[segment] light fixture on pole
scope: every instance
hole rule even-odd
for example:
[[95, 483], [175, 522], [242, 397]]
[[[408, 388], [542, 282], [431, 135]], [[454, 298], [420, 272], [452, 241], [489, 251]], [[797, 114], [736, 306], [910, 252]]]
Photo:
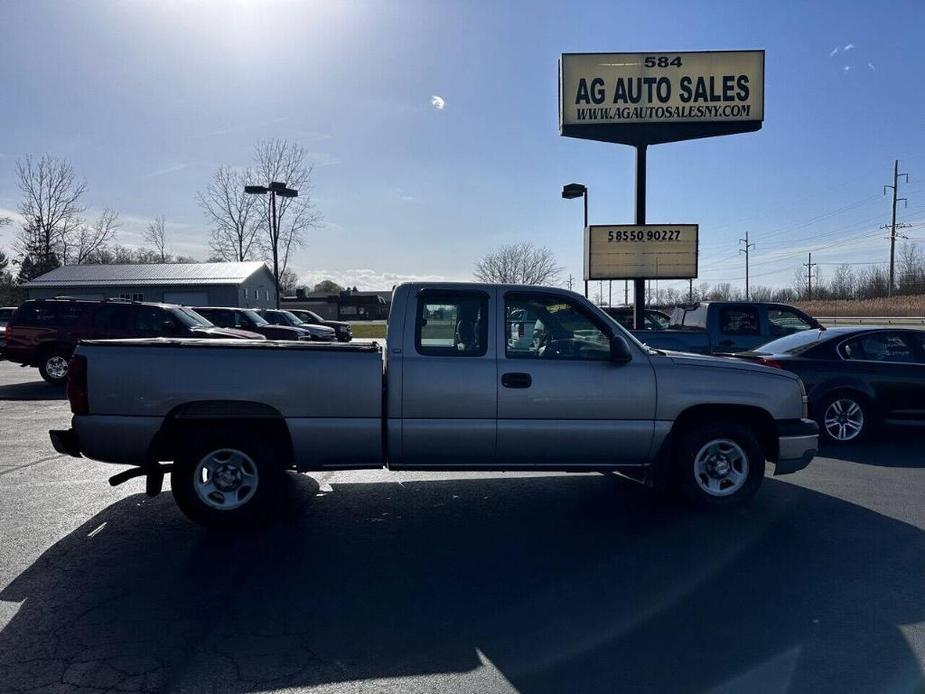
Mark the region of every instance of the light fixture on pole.
[[[561, 194], [563, 199], [574, 199], [579, 197], [583, 197], [584, 209], [584, 224], [583, 231], [588, 225], [588, 190], [585, 185], [577, 183], [571, 183], [564, 186]], [[587, 299], [588, 296], [588, 280], [584, 280], [584, 294]]]
[[245, 185], [244, 192], [248, 194], [264, 195], [269, 193], [270, 197], [269, 216], [270, 229], [272, 240], [273, 266], [276, 294], [275, 307], [279, 309], [280, 303], [279, 266], [278, 262], [279, 224], [277, 213], [276, 197], [293, 198], [298, 196], [298, 191], [287, 187], [286, 183], [273, 181], [269, 186], [255, 185]]

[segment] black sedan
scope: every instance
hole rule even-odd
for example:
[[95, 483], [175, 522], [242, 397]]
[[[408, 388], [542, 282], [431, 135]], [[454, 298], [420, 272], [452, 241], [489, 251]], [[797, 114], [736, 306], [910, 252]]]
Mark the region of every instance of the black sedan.
[[868, 435], [881, 423], [925, 426], [925, 330], [881, 327], [853, 326], [801, 331], [770, 342], [750, 352], [739, 353], [734, 356], [790, 371], [798, 375], [806, 387], [811, 415], [819, 423], [821, 433], [828, 441], [839, 444], [853, 443]]
[[349, 322], [325, 319], [312, 311], [303, 309], [288, 309], [288, 312], [293, 314], [305, 323], [309, 324], [326, 326], [335, 330], [336, 338], [339, 342], [350, 342], [352, 338], [352, 330]]

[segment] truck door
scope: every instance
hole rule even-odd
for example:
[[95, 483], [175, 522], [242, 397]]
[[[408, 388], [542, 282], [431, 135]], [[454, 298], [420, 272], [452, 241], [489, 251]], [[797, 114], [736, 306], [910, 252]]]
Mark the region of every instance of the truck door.
[[[619, 366], [610, 359], [610, 335], [618, 329], [567, 295], [541, 291], [513, 290], [504, 293], [502, 324], [504, 336], [499, 342], [498, 377], [499, 390], [498, 463], [514, 467], [571, 466], [643, 463], [650, 458], [656, 402], [655, 375], [647, 354], [632, 345], [633, 360]], [[521, 331], [523, 321], [532, 322], [530, 331]]]
[[495, 322], [491, 318], [494, 305], [494, 289], [448, 290], [422, 289], [409, 297], [405, 319], [406, 327], [402, 359], [402, 452], [395, 468], [479, 467], [493, 465], [495, 457], [498, 386], [496, 372]]

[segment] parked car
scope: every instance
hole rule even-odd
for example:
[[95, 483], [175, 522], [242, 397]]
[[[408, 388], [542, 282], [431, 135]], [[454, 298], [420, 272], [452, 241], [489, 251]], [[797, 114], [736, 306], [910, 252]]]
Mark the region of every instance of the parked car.
[[251, 337], [261, 339], [258, 335], [244, 335], [239, 332], [219, 329], [181, 307], [172, 305], [112, 300], [97, 301], [58, 298], [27, 301], [15, 311], [6, 328], [6, 344], [4, 352], [8, 360], [27, 366], [38, 367], [42, 378], [51, 384], [63, 384], [67, 380], [69, 359], [79, 341], [87, 339], [104, 339], [158, 337], [233, 338]]
[[752, 349], [771, 340], [804, 330], [809, 330], [823, 327], [817, 321], [798, 309], [784, 304], [753, 302], [706, 301], [677, 307], [672, 312], [668, 329], [632, 331], [635, 336], [649, 346], [654, 348], [706, 354], [738, 352]]
[[[671, 316], [661, 311], [653, 309], [644, 309], [644, 318], [645, 330], [664, 330], [669, 327]], [[620, 323], [625, 329], [632, 330], [634, 327], [634, 307], [630, 306], [620, 306], [616, 307], [604, 307], [603, 310], [609, 315]]]
[[733, 355], [739, 358], [787, 370], [801, 377], [807, 391], [811, 416], [815, 418], [825, 439], [836, 444], [854, 443], [866, 437], [882, 423], [925, 426], [925, 330], [910, 328], [847, 326], [799, 332], [770, 342], [751, 351]]
[[16, 308], [17, 307], [0, 307], [0, 359], [3, 359], [3, 352], [5, 345], [5, 329], [8, 322]]
[[312, 340], [328, 342], [335, 341], [336, 334], [334, 329], [326, 326], [309, 324], [304, 322], [289, 311], [283, 310], [264, 309], [257, 311], [261, 316], [270, 323], [274, 325], [286, 326], [306, 331]]
[[[158, 494], [167, 470], [178, 506], [193, 520], [211, 526], [248, 525], [272, 505], [282, 470], [315, 471], [388, 467], [397, 470], [510, 470], [619, 471], [649, 485], [676, 485], [696, 506], [731, 507], [747, 501], [761, 485], [767, 459], [775, 462], [775, 475], [803, 469], [817, 452], [818, 426], [807, 418], [801, 382], [793, 373], [736, 360], [649, 350], [585, 298], [563, 289], [499, 285], [412, 283], [395, 289], [386, 346], [242, 342], [210, 345], [201, 341], [164, 345], [133, 341], [87, 342], [77, 348], [68, 394], [74, 416], [71, 430], [50, 432], [56, 451], [138, 467], [113, 476], [112, 484], [145, 475], [149, 495]], [[536, 315], [533, 342], [513, 347], [504, 339], [508, 315]]]
[[325, 326], [334, 329], [337, 341], [342, 342], [350, 342], [352, 338], [352, 329], [349, 322], [325, 319], [312, 311], [303, 309], [286, 309], [303, 322], [308, 324]]
[[236, 329], [250, 331], [261, 335], [270, 340], [296, 340], [308, 341], [312, 338], [306, 331], [292, 327], [272, 325], [257, 313], [254, 309], [230, 307], [195, 307], [193, 310], [217, 326], [228, 329]]

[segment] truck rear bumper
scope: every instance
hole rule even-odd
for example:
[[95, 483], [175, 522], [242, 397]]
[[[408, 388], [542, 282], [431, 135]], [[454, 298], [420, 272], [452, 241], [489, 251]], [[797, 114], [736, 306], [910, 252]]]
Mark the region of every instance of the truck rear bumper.
[[73, 429], [67, 430], [53, 430], [49, 431], [50, 439], [55, 450], [60, 453], [74, 457], [81, 457], [77, 436]]
[[94, 460], [112, 463], [142, 465], [148, 462], [154, 437], [160, 429], [164, 418], [156, 417], [112, 416], [92, 415], [77, 415], [72, 418], [72, 429], [65, 431], [51, 431], [50, 436], [55, 450], [69, 455], [84, 456]]
[[779, 436], [778, 441], [778, 459], [775, 464], [775, 475], [788, 474], [798, 471], [807, 467], [818, 451], [818, 424], [809, 418], [778, 423]]

